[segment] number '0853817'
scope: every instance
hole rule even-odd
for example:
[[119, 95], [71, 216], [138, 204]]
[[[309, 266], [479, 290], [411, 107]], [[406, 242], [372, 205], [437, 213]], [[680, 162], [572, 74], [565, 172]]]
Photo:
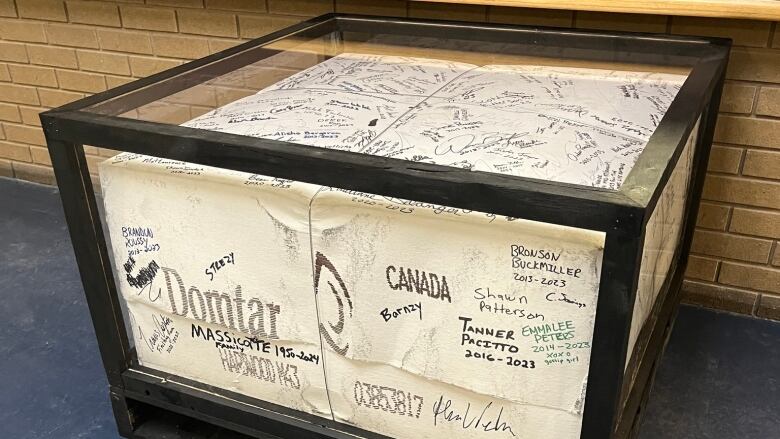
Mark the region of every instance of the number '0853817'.
[[354, 395], [355, 401], [358, 406], [362, 406], [394, 414], [416, 418], [420, 417], [423, 404], [423, 397], [409, 392], [385, 386], [380, 386], [364, 382], [356, 381], [354, 387]]

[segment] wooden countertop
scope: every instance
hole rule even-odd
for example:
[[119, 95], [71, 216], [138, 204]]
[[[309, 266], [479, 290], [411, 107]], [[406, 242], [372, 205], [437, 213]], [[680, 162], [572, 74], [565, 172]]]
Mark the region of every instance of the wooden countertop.
[[452, 3], [554, 9], [650, 14], [730, 18], [778, 21], [780, 17], [780, 0], [576, 0], [564, 0], [558, 1], [548, 0], [424, 0], [442, 3]]

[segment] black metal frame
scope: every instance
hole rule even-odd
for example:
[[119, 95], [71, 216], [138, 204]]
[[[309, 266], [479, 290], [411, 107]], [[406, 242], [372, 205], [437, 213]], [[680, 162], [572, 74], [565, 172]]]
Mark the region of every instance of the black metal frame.
[[[269, 433], [288, 438], [377, 438], [383, 436], [140, 366], [129, 345], [111, 265], [83, 148], [85, 144], [378, 194], [605, 232], [606, 238], [581, 438], [609, 438], [616, 428], [628, 338], [641, 259], [645, 225], [700, 114], [701, 118], [685, 220], [677, 261], [659, 301], [680, 282], [692, 234], [731, 41], [724, 39], [599, 32], [328, 14], [207, 57], [40, 114], [110, 388], [121, 434], [130, 436], [145, 404], [195, 417], [247, 434]], [[318, 37], [331, 33], [362, 32], [518, 43], [526, 54], [586, 60], [687, 67], [691, 69], [687, 80], [620, 189], [612, 191], [366, 155], [118, 117], [114, 116], [279, 53], [264, 46], [287, 36]]]

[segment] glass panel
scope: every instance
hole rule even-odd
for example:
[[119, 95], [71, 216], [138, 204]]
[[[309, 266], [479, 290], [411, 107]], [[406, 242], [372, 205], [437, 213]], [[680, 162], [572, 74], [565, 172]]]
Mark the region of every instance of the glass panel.
[[102, 189], [106, 226], [118, 288], [128, 310], [127, 320], [140, 364], [273, 403], [395, 437], [413, 437], [426, 430], [431, 438], [478, 438], [498, 431], [507, 436], [534, 437], [541, 431], [563, 438], [579, 438], [586, 388], [605, 234], [601, 233], [225, 170], [129, 153], [89, 162]]
[[127, 112], [121, 116], [334, 149], [613, 190], [619, 188], [685, 80], [689, 70], [659, 66], [572, 60], [554, 56], [565, 50], [551, 47], [547, 56], [528, 55], [540, 49], [526, 44], [484, 42], [450, 39], [346, 32], [311, 39], [288, 37], [266, 45], [264, 55], [272, 55], [218, 77]]
[[638, 287], [634, 307], [626, 361], [627, 366], [630, 359], [641, 330], [647, 321], [658, 298], [661, 288], [669, 275], [669, 271], [675, 261], [674, 257], [681, 237], [685, 205], [688, 198], [688, 192], [698, 129], [697, 122], [674, 169], [672, 174], [657, 203], [646, 226], [645, 238]]
[[[217, 168], [94, 147], [87, 159], [101, 197], [115, 276], [127, 313], [126, 319], [140, 364], [300, 411], [395, 437], [414, 437], [424, 430], [433, 438], [477, 438], [498, 432], [507, 436], [578, 438], [581, 428], [605, 234]], [[176, 86], [188, 73], [125, 96], [95, 105], [89, 111], [138, 119], [401, 159], [613, 190], [620, 187], [688, 75], [688, 69], [565, 59], [566, 48], [349, 32], [313, 38], [287, 37], [268, 44], [244, 65], [193, 87]], [[648, 226], [648, 238], [634, 322], [644, 322], [668, 268], [679, 232], [681, 177], [686, 185], [692, 147], [690, 142], [680, 163]], [[198, 75], [236, 62], [207, 65]], [[129, 111], [123, 102], [144, 102]], [[632, 328], [632, 348], [639, 328]]]

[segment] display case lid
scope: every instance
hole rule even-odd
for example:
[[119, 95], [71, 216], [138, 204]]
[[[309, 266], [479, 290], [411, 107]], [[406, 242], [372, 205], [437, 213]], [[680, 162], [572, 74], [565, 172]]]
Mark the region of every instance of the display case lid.
[[[652, 204], [697, 119], [706, 106], [723, 72], [729, 43], [723, 39], [580, 31], [329, 14], [43, 114], [48, 135], [82, 143], [315, 183], [377, 193], [390, 185], [380, 174], [394, 173], [400, 181], [413, 176], [439, 179], [442, 184], [471, 182], [569, 198], [640, 207]], [[104, 134], [74, 127], [79, 124], [105, 129]], [[194, 145], [201, 142], [218, 146], [205, 150]], [[259, 153], [256, 160], [246, 161], [249, 150]]]

